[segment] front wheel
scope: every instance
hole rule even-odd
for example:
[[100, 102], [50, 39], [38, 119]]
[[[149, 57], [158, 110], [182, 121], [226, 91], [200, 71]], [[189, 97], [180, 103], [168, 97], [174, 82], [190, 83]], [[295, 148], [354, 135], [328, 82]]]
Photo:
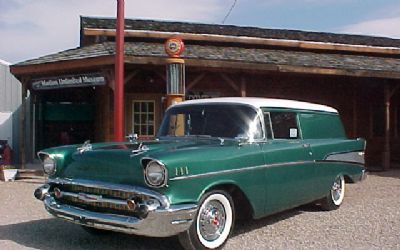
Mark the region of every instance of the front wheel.
[[321, 205], [322, 209], [327, 210], [334, 210], [338, 208], [342, 203], [344, 199], [345, 191], [345, 180], [343, 175], [338, 175], [340, 176], [337, 176], [334, 182], [328, 195], [321, 201]]
[[216, 249], [222, 247], [226, 242], [233, 228], [235, 216], [234, 205], [231, 196], [226, 192], [222, 190], [215, 190], [205, 194], [201, 199], [195, 220], [189, 229], [179, 235], [179, 241], [185, 249]]

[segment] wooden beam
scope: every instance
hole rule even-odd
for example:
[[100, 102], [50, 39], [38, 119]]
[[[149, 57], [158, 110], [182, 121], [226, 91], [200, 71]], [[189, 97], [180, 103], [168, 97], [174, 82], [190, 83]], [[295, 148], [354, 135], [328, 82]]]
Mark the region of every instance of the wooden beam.
[[295, 73], [309, 74], [332, 75], [349, 76], [358, 77], [370, 77], [381, 78], [400, 79], [400, 73], [395, 72], [377, 71], [356, 70], [340, 69], [323, 68], [315, 67], [298, 66], [284, 65], [278, 65], [278, 72]]
[[223, 79], [237, 92], [240, 92], [240, 89], [236, 84], [229, 76], [224, 73], [221, 73], [220, 75], [222, 78]]
[[385, 131], [384, 142], [383, 157], [382, 161], [383, 169], [385, 170], [389, 170], [390, 168], [391, 157], [390, 136], [390, 108], [391, 102], [389, 85], [386, 83], [384, 86], [384, 97], [385, 117]]
[[28, 75], [30, 76], [47, 74], [48, 75], [55, 72], [60, 72], [76, 70], [80, 71], [84, 69], [93, 68], [97, 68], [100, 66], [110, 65], [114, 65], [114, 56], [100, 56], [100, 57], [62, 61], [52, 62], [39, 64], [25, 65], [11, 65], [10, 68], [11, 73], [17, 76]]
[[400, 84], [397, 84], [390, 92], [389, 96], [391, 97], [389, 98], [392, 98], [396, 91], [400, 88]]
[[197, 77], [186, 86], [186, 91], [189, 91], [190, 90], [199, 82], [205, 77], [205, 73], [201, 73], [200, 75], [196, 76]]
[[398, 138], [399, 134], [399, 130], [398, 127], [399, 129], [398, 118], [399, 112], [398, 105], [395, 105], [394, 108], [394, 127], [393, 125], [394, 131], [394, 137], [397, 138]]
[[[252, 63], [232, 61], [216, 60], [194, 59], [189, 59], [185, 58], [185, 66], [190, 67], [217, 68], [228, 70], [231, 69], [236, 69], [241, 72], [250, 72], [269, 71], [291, 73], [309, 74], [330, 75], [348, 76], [357, 77], [372, 77], [379, 78], [400, 79], [400, 72], [373, 71], [359, 70], [336, 69], [315, 67], [301, 66], [282, 65], [270, 64]], [[126, 63], [138, 64], [165, 65], [165, 58], [145, 57], [126, 56]]]
[[357, 137], [358, 128], [357, 124], [358, 118], [357, 106], [358, 100], [358, 91], [357, 86], [354, 82], [353, 84], [353, 96], [352, 100], [353, 116], [352, 114], [353, 122], [353, 137]]
[[154, 71], [165, 83], [166, 81], [166, 76], [164, 71], [164, 74], [162, 74], [162, 73], [158, 71]]
[[[167, 39], [174, 35], [179, 35], [183, 40], [200, 41], [220, 42], [229, 43], [236, 43], [256, 45], [273, 46], [318, 50], [341, 51], [363, 53], [371, 53], [395, 55], [400, 54], [400, 48], [394, 47], [386, 47], [363, 45], [358, 45], [335, 43], [309, 41], [293, 40], [279, 39], [255, 37], [223, 35], [213, 34], [200, 34], [180, 32], [166, 32], [160, 31], [138, 30], [125, 30], [125, 37], [131, 37], [163, 39]], [[84, 28], [82, 33], [86, 36], [115, 36], [115, 29], [104, 29]]]
[[137, 75], [137, 74], [141, 71], [137, 69], [132, 72], [126, 75], [124, 81], [124, 85], [125, 85]]
[[246, 97], [247, 95], [246, 91], [247, 87], [247, 83], [246, 78], [242, 75], [241, 79], [240, 94], [241, 97]]
[[102, 72], [106, 78], [107, 79], [107, 83], [106, 83], [114, 92], [115, 86], [115, 80], [114, 71], [110, 69], [106, 69], [108, 70], [103, 70]]

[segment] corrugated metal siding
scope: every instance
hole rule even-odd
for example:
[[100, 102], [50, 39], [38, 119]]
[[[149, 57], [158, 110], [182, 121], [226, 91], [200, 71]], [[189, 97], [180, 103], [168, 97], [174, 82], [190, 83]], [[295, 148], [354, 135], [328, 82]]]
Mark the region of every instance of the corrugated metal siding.
[[14, 163], [18, 162], [19, 146], [19, 128], [18, 130], [19, 122], [19, 109], [21, 105], [22, 101], [21, 92], [22, 91], [21, 84], [10, 72], [9, 65], [0, 59], [0, 117], [0, 139], [7, 139], [10, 145], [13, 150], [13, 159]]
[[0, 61], [0, 112], [15, 112], [21, 104], [21, 83], [10, 73], [8, 65], [2, 64]]

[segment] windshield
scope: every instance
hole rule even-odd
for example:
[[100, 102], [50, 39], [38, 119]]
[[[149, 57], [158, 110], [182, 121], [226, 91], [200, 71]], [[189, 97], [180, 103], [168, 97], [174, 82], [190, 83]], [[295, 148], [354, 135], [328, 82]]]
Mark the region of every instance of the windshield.
[[206, 136], [226, 138], [242, 138], [257, 139], [262, 138], [262, 134], [261, 123], [256, 111], [252, 108], [244, 105], [220, 104], [199, 104], [195, 105], [188, 105], [170, 108], [165, 115], [158, 134], [159, 137], [166, 136]]

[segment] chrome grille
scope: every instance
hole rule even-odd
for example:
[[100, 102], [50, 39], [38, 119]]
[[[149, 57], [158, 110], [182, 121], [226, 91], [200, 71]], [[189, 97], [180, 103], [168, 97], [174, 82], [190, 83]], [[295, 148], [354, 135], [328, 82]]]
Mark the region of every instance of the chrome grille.
[[[127, 206], [127, 200], [132, 199], [139, 203], [150, 198], [142, 194], [131, 192], [116, 190], [99, 188], [95, 187], [90, 187], [79, 185], [65, 184], [67, 185], [56, 185], [61, 191], [61, 197], [57, 199], [61, 202], [91, 210], [99, 210], [107, 212], [134, 212]], [[92, 196], [93, 198], [89, 198]]]
[[66, 196], [64, 195], [61, 200], [66, 202], [72, 205], [77, 205], [79, 206], [84, 205], [87, 207], [99, 208], [115, 210], [124, 211], [128, 211], [129, 209], [130, 208], [126, 205], [119, 204], [106, 202], [88, 202], [80, 199], [76, 197], [68, 196]]

